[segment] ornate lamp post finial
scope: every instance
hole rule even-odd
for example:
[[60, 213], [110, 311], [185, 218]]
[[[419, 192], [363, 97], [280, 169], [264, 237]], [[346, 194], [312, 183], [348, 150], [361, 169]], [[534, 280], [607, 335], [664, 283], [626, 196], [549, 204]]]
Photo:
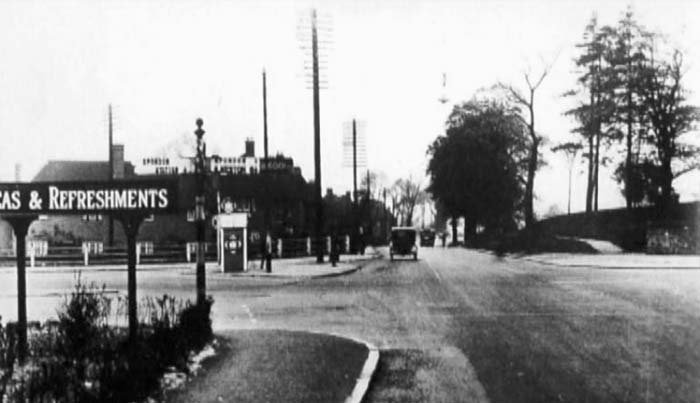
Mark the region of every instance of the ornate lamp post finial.
[[204, 121], [200, 118], [199, 118], [196, 120], [197, 130], [194, 131], [194, 133], [197, 137], [198, 140], [202, 140], [201, 139], [205, 132], [202, 128], [203, 122]]

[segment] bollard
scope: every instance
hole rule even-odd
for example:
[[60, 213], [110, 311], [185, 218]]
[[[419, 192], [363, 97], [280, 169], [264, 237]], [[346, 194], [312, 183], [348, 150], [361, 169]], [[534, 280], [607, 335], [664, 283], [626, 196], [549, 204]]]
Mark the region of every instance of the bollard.
[[83, 245], [83, 252], [84, 262], [84, 266], [88, 266], [89, 262], [89, 249], [85, 243]]
[[280, 237], [277, 241], [277, 255], [280, 259], [282, 257], [283, 247], [282, 240]]
[[309, 256], [312, 254], [311, 243], [311, 239], [312, 238], [308, 237], [306, 239], [306, 251]]

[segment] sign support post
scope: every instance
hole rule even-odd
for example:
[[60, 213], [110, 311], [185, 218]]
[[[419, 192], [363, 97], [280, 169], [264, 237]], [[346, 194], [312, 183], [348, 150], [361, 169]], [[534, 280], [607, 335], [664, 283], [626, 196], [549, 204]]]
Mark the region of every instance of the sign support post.
[[18, 317], [17, 326], [18, 348], [18, 356], [19, 362], [23, 363], [26, 357], [27, 347], [27, 323], [26, 300], [26, 237], [29, 227], [36, 216], [26, 216], [5, 217], [12, 226], [16, 240], [17, 287], [18, 299]]
[[119, 218], [122, 224], [127, 240], [127, 275], [128, 309], [129, 331], [129, 336], [132, 341], [136, 339], [138, 328], [136, 279], [136, 260], [137, 248], [136, 239], [139, 228], [144, 217], [140, 215], [128, 215]]

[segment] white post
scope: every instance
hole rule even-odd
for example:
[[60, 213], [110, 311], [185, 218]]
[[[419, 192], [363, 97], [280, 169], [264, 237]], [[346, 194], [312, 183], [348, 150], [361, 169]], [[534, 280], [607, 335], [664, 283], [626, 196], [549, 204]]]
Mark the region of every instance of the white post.
[[282, 239], [280, 238], [278, 238], [277, 243], [277, 253], [279, 258], [283, 257], [282, 256], [283, 248]]
[[31, 244], [30, 242], [30, 267], [34, 268], [35, 266], [35, 246], [33, 241]]
[[185, 246], [186, 252], [186, 260], [189, 264], [191, 261], [191, 256], [190, 247], [190, 243], [188, 242], [187, 241]]
[[141, 249], [143, 245], [143, 243], [137, 243], [136, 248], [136, 264], [139, 265], [140, 263]]
[[244, 271], [248, 271], [248, 262], [247, 241], [247, 228], [243, 227], [243, 263], [244, 261], [243, 267]]
[[89, 262], [89, 249], [87, 244], [85, 243], [83, 243], [83, 252], [84, 262], [84, 266], [88, 266]]
[[312, 238], [308, 237], [306, 239], [306, 251], [309, 256], [312, 254], [311, 243], [311, 239]]
[[350, 237], [351, 236], [347, 235], [345, 237], [344, 247], [345, 253], [350, 253]]
[[225, 265], [224, 244], [225, 241], [223, 237], [223, 229], [219, 229], [221, 230], [217, 230], [217, 238], [220, 238], [218, 249], [219, 249], [219, 252], [218, 252], [221, 257], [219, 262], [219, 266], [222, 273], [223, 273], [225, 269]]
[[327, 252], [330, 256], [331, 250], [331, 237], [329, 236], [327, 236], [326, 239]]

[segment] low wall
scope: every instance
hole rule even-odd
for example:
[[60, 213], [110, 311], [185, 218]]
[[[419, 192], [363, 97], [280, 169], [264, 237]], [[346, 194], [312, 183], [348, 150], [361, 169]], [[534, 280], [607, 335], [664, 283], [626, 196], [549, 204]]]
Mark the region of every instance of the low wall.
[[604, 210], [588, 214], [582, 213], [552, 217], [541, 221], [536, 224], [538, 229], [550, 234], [582, 238], [592, 238], [610, 241], [627, 251], [658, 253], [700, 253], [700, 243], [698, 235], [700, 231], [700, 202], [682, 203], [662, 218], [654, 207], [635, 208], [629, 211], [624, 208]]

